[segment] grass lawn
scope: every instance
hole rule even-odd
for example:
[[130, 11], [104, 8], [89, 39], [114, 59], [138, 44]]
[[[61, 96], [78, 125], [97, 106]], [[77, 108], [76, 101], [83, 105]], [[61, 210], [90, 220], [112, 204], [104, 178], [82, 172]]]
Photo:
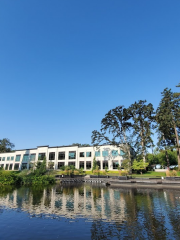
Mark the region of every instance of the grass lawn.
[[[161, 177], [165, 177], [166, 175], [166, 173], [164, 172], [158, 172], [152, 171], [148, 171], [148, 172], [141, 175], [142, 174], [132, 174], [132, 177], [143, 177], [141, 178], [146, 177], [150, 178], [153, 177], [151, 178]], [[109, 169], [107, 175], [110, 176], [119, 176], [119, 171], [111, 171]], [[53, 170], [55, 171], [50, 171], [51, 173], [51, 175], [58, 175], [62, 174], [62, 171], [60, 170]], [[87, 175], [93, 175], [92, 171], [84, 171], [84, 174]], [[106, 175], [105, 172], [106, 171], [100, 171], [100, 175]], [[178, 176], [180, 176], [180, 171], [176, 173], [178, 173]]]

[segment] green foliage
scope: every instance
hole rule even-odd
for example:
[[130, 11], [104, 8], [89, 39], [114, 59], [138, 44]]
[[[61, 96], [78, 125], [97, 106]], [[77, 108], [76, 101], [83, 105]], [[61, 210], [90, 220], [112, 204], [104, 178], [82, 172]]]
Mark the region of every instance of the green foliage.
[[16, 147], [15, 146], [13, 143], [12, 144], [8, 138], [3, 138], [5, 139], [0, 140], [0, 153], [9, 152], [13, 151], [12, 150], [12, 148]]
[[131, 163], [129, 159], [124, 159], [121, 165], [121, 169], [122, 168], [127, 171], [129, 172], [131, 169], [132, 168]]
[[125, 171], [119, 171], [119, 176], [127, 176], [128, 175], [128, 171], [124, 170]]
[[[159, 137], [158, 135], [159, 140], [158, 145], [166, 150], [170, 148], [172, 149], [176, 148], [177, 152], [179, 169], [180, 167], [180, 148], [179, 144], [180, 124], [180, 94], [174, 93], [170, 90], [172, 89], [165, 88], [163, 92], [162, 93], [162, 98], [156, 112], [157, 130], [158, 128]], [[167, 154], [167, 161], [169, 161], [168, 156]]]
[[[160, 152], [156, 152], [155, 154], [151, 154], [149, 153], [146, 155], [147, 161], [149, 164], [150, 165], [157, 164], [161, 164], [163, 166], [167, 166], [167, 163], [166, 154], [165, 150], [161, 150]], [[177, 152], [175, 151], [167, 150], [167, 152], [169, 160], [170, 165], [177, 165], [178, 161], [177, 160]]]
[[153, 130], [155, 126], [154, 123], [155, 122], [154, 109], [152, 103], [146, 104], [146, 100], [142, 101], [141, 99], [140, 101], [136, 102], [130, 106], [130, 111], [132, 116], [133, 124], [133, 135], [135, 139], [135, 142], [134, 147], [136, 148], [136, 152], [142, 154], [143, 159], [145, 162], [145, 154], [147, 150], [153, 143], [151, 136], [152, 136], [152, 128]]
[[146, 168], [149, 164], [150, 163], [145, 162], [142, 160], [139, 161], [135, 160], [133, 162], [132, 168], [135, 170], [139, 171], [139, 169], [142, 175], [142, 170]]
[[122, 106], [119, 106], [109, 111], [101, 121], [101, 127], [100, 131], [94, 130], [92, 133], [92, 144], [96, 146], [97, 146], [105, 142], [106, 144], [110, 144], [119, 147], [121, 147], [125, 154], [130, 160], [131, 158], [131, 153], [130, 149], [131, 137], [128, 135], [132, 127], [132, 124], [130, 120], [131, 116], [129, 110], [130, 109], [127, 109]]
[[0, 172], [0, 185], [7, 185], [20, 184], [21, 180], [21, 179], [16, 173], [2, 170]]
[[38, 175], [31, 175], [23, 177], [21, 183], [24, 185], [29, 185], [33, 184], [31, 185], [46, 184], [51, 184], [55, 183], [55, 179], [54, 176], [44, 175], [36, 176]]
[[97, 162], [95, 157], [94, 156], [93, 160], [92, 173], [95, 169], [96, 171], [97, 166]]
[[46, 159], [45, 157], [43, 161], [38, 160], [35, 166], [35, 169], [33, 174], [37, 176], [40, 176], [45, 174], [47, 170], [46, 169]]

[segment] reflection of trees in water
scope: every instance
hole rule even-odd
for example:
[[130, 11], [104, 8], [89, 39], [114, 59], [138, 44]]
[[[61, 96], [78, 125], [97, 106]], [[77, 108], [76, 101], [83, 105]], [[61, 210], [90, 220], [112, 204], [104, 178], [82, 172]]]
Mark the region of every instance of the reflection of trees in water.
[[8, 185], [10, 186], [0, 186], [0, 197], [4, 197], [8, 195], [7, 194], [13, 193], [13, 191], [17, 188], [14, 186]]
[[113, 239], [115, 236], [115, 239], [121, 239], [120, 236], [119, 232], [117, 232], [116, 228], [115, 230], [113, 223], [112, 225], [108, 224], [106, 224], [101, 220], [94, 220], [92, 224], [91, 231], [91, 239], [94, 240], [109, 239]]
[[32, 196], [32, 203], [33, 205], [37, 205], [41, 204], [43, 196], [44, 188], [45, 187], [39, 186], [32, 186], [34, 187], [30, 187], [30, 191]]
[[131, 239], [167, 239], [170, 231], [174, 239], [180, 239], [180, 229], [179, 225], [180, 211], [180, 191], [143, 189], [127, 188], [117, 189], [103, 187], [94, 185], [68, 185], [64, 186], [60, 185], [43, 187], [41, 186], [27, 187], [22, 187], [14, 189], [13, 187], [6, 187], [1, 189], [0, 194], [1, 205], [6, 202], [8, 207], [9, 206], [21, 208], [30, 212], [33, 211], [38, 214], [41, 213], [54, 214], [54, 210], [57, 215], [62, 216], [77, 218], [82, 215], [86, 218], [93, 219], [91, 230], [91, 239], [112, 239], [113, 237], [116, 239], [126, 239], [127, 237]]
[[101, 198], [101, 188], [98, 186], [94, 186], [92, 189], [93, 198], [94, 202], [94, 204], [96, 204], [96, 200], [100, 198]]

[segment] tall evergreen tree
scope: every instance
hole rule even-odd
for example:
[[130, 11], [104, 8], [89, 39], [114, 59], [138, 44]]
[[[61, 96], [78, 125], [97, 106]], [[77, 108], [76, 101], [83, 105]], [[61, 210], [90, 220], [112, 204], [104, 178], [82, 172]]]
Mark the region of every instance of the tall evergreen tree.
[[170, 90], [172, 89], [165, 88], [163, 92], [160, 94], [162, 94], [162, 98], [160, 102], [159, 106], [156, 112], [156, 120], [158, 124], [158, 130], [160, 134], [159, 139], [159, 143], [160, 145], [165, 147], [166, 151], [167, 151], [168, 146], [170, 148], [174, 148], [174, 146], [177, 150], [178, 162], [179, 168], [180, 170], [180, 148], [179, 144], [180, 124], [180, 110], [179, 106], [180, 102], [180, 94], [174, 93]]
[[136, 102], [130, 106], [130, 110], [133, 122], [133, 135], [135, 140], [135, 144], [134, 145], [138, 152], [143, 155], [143, 159], [144, 163], [146, 161], [145, 156], [146, 156], [147, 148], [151, 147], [151, 146], [153, 143], [153, 141], [151, 137], [153, 133], [152, 130], [154, 127], [155, 118], [154, 117], [154, 109], [152, 103], [146, 104], [146, 100], [141, 100], [137, 102]]

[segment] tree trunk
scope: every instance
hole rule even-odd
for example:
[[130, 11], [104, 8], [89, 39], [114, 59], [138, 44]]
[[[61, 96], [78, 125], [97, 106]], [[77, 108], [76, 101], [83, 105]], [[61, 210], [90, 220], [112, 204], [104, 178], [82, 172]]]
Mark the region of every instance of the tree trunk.
[[143, 162], [146, 162], [145, 156], [144, 145], [143, 131], [143, 126], [140, 134], [141, 136], [141, 142], [142, 150], [143, 158]]
[[166, 149], [165, 154], [166, 152], [166, 156], [168, 171], [169, 169], [170, 164], [169, 161], [169, 157]]
[[129, 169], [129, 173], [132, 174], [132, 170], [131, 165], [132, 167], [132, 161], [131, 157], [130, 148], [128, 145], [126, 135], [124, 129], [123, 130], [123, 135], [126, 146], [126, 150], [127, 150], [130, 163], [129, 166], [130, 164]]
[[179, 139], [176, 127], [174, 120], [173, 119], [175, 133], [177, 146], [177, 150], [178, 162], [178, 170], [180, 170], [180, 149], [179, 146], [180, 148], [179, 143]]

